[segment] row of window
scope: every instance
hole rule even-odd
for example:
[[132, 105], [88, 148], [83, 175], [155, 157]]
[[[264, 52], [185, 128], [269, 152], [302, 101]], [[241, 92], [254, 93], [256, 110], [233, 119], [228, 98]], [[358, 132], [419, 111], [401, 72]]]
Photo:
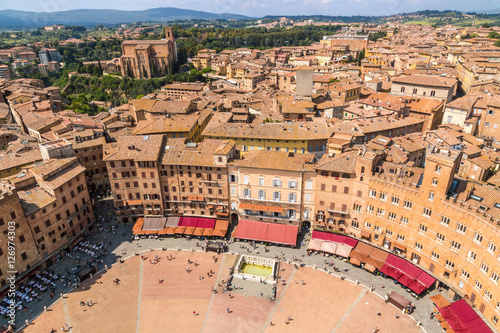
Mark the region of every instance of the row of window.
[[[278, 178], [276, 178], [272, 180], [272, 187], [281, 188], [282, 186], [282, 180]], [[288, 188], [293, 189], [297, 189], [298, 187], [298, 183], [297, 181], [292, 179], [288, 181]], [[250, 185], [250, 180], [249, 175], [244, 175], [243, 178], [243, 184], [246, 185]], [[258, 185], [261, 186], [266, 186], [265, 183], [265, 177], [259, 177], [258, 181]], [[306, 189], [312, 189], [312, 180], [308, 180], [306, 183]], [[236, 176], [232, 174], [230, 178], [231, 182], [236, 182]]]
[[[244, 212], [245, 215], [249, 215], [249, 216], [253, 215], [266, 217], [283, 218], [295, 219], [296, 217], [296, 211], [292, 209], [290, 209], [286, 210], [286, 214], [282, 214], [277, 212], [273, 212], [268, 215], [263, 211], [259, 211], [255, 214], [253, 214], [251, 210], [245, 209]], [[304, 212], [304, 219], [308, 219], [309, 217], [309, 211], [307, 210], [305, 211]]]
[[[281, 192], [277, 191], [273, 191], [272, 198], [272, 200], [277, 201], [281, 201]], [[297, 194], [295, 193], [289, 193], [288, 196], [288, 202], [295, 203], [297, 200]], [[264, 190], [258, 190], [258, 199], [261, 200], [266, 200], [266, 191]], [[249, 189], [243, 189], [243, 197], [246, 198], [251, 198], [251, 190]]]
[[[461, 223], [457, 223], [456, 228], [456, 232], [461, 234], [465, 234], [467, 230], [467, 226]], [[476, 243], [481, 244], [483, 237], [480, 233], [475, 232], [473, 238]], [[442, 216], [440, 222], [440, 223], [444, 225], [449, 226], [450, 220], [447, 216]], [[487, 249], [492, 254], [496, 251], [496, 247], [493, 243], [489, 242]], [[423, 208], [423, 216], [429, 217], [432, 215], [432, 211], [428, 208]], [[380, 207], [377, 211], [377, 216], [382, 217], [385, 215], [385, 210]], [[391, 212], [390, 211], [388, 218], [391, 222], [396, 220], [396, 214]], [[405, 200], [404, 205], [405, 208], [411, 209], [413, 202]], [[420, 224], [419, 231], [424, 234], [427, 230], [427, 226]], [[380, 193], [379, 199], [383, 201], [387, 201], [387, 194], [383, 193]], [[392, 196], [392, 204], [399, 204], [399, 197]], [[376, 198], [377, 194], [375, 190], [371, 189], [369, 192], [369, 196]], [[367, 208], [367, 212], [373, 214], [374, 207], [368, 204]], [[444, 236], [438, 233], [436, 239], [439, 240], [444, 241]], [[406, 225], [409, 219], [401, 217], [401, 222]], [[460, 250], [460, 246], [457, 246], [456, 250]], [[433, 191], [429, 193], [433, 195]]]
[[[434, 97], [436, 93], [436, 91], [435, 90], [431, 90], [430, 95], [432, 97]], [[418, 88], [413, 88], [413, 92], [411, 93], [415, 94], [418, 94]], [[403, 92], [405, 92], [405, 88], [407, 87], [403, 86], [402, 86], [400, 91]], [[424, 97], [426, 95], [426, 91], [425, 90], [422, 94], [423, 94]]]
[[[413, 204], [412, 201], [408, 200], [404, 200], [403, 205], [403, 207], [407, 209], [411, 209]], [[386, 201], [387, 203], [388, 197], [387, 193], [381, 192], [378, 197], [381, 201]], [[391, 199], [391, 203], [395, 205], [399, 205], [400, 201], [400, 198], [396, 196], [392, 196]], [[368, 195], [372, 198], [377, 198], [377, 191], [373, 189], [370, 189]]]

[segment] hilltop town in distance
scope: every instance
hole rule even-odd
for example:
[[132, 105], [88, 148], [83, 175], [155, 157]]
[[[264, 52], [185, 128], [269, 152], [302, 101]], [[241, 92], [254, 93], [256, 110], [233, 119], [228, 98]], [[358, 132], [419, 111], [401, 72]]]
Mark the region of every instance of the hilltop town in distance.
[[0, 32], [0, 231], [4, 235], [0, 242], [0, 332], [84, 332], [96, 326], [107, 332], [275, 332], [496, 332], [500, 330], [500, 59], [500, 14], [425, 11], [384, 17], [270, 16], [259, 18], [240, 16], [195, 17], [121, 24], [58, 24]]

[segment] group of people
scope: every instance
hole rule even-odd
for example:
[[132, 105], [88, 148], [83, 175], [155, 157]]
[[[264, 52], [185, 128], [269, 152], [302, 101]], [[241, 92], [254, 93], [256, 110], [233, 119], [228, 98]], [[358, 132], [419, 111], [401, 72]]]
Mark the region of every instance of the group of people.
[[89, 307], [93, 306], [94, 302], [93, 304], [92, 300], [87, 301], [86, 303], [83, 301], [81, 301], [79, 302], [80, 306], [84, 306], [87, 305]]
[[89, 194], [90, 198], [95, 200], [108, 197], [111, 196], [111, 189], [109, 184], [105, 184], [107, 185], [99, 185], [97, 189], [91, 190], [89, 190]]

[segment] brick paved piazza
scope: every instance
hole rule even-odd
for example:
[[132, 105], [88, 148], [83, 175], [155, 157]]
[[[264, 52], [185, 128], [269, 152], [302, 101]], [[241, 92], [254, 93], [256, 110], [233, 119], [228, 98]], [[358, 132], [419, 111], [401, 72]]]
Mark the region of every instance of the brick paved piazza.
[[[259, 283], [232, 279], [235, 285], [242, 288], [230, 293], [223, 291], [219, 284], [220, 280], [227, 279], [229, 268], [237, 260], [237, 255], [216, 255], [216, 263], [212, 253], [168, 250], [146, 251], [131, 257], [86, 281], [82, 285], [54, 303], [49, 309], [34, 320], [22, 332], [49, 332], [53, 329], [59, 331], [68, 322], [70, 332], [256, 332], [372, 332], [375, 327], [381, 332], [423, 332], [414, 321], [365, 287], [310, 267], [296, 268], [292, 265], [283, 263], [278, 273], [287, 282], [278, 284], [278, 293], [276, 301], [260, 295], [260, 288], [268, 287]], [[87, 302], [92, 300], [93, 306], [81, 306], [80, 301]], [[157, 254], [160, 261], [156, 264], [150, 262]], [[116, 278], [121, 279], [118, 286], [113, 282]], [[193, 270], [189, 273], [185, 272], [188, 266]], [[216, 287], [217, 293], [212, 293], [212, 287]], [[188, 259], [198, 264], [188, 264]], [[395, 318], [396, 313], [400, 313], [400, 319]], [[208, 276], [210, 269], [215, 273]], [[291, 321], [285, 323], [287, 316]], [[160, 285], [159, 279], [165, 280]]]

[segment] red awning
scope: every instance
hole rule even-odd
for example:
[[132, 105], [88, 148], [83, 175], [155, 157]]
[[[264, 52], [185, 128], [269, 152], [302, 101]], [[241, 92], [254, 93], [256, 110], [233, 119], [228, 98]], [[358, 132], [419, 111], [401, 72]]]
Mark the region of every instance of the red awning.
[[296, 246], [298, 230], [298, 226], [294, 225], [279, 224], [273, 223], [269, 223], [267, 229], [267, 233], [266, 237], [267, 241], [273, 243], [284, 244], [292, 246]]
[[450, 307], [449, 307], [456, 315], [461, 321], [465, 323], [469, 321], [479, 317], [478, 315], [464, 299], [460, 300], [452, 303]]
[[416, 280], [418, 276], [422, 273], [422, 270], [411, 263], [410, 262], [406, 262], [405, 267], [404, 265], [402, 269], [400, 269], [404, 274], [409, 276], [414, 280]]
[[391, 266], [400, 270], [406, 265], [407, 261], [394, 255], [390, 254], [389, 255], [386, 260], [385, 263]]
[[213, 229], [215, 225], [215, 219], [207, 218], [198, 218], [196, 227], [199, 228], [204, 228]]
[[239, 220], [237, 229], [234, 237], [236, 238], [252, 240], [261, 241], [265, 241], [265, 236], [267, 232], [267, 223], [260, 222], [249, 220]]
[[330, 234], [330, 238], [329, 240], [333, 242], [339, 243], [343, 243], [343, 241], [345, 237], [346, 236], [343, 236], [338, 234], [332, 233]]
[[404, 274], [396, 268], [393, 267], [387, 264], [387, 261], [386, 264], [383, 265], [379, 271], [397, 280], [398, 279]]
[[405, 286], [409, 287], [415, 280], [411, 277], [405, 274], [403, 274], [397, 281]]
[[196, 227], [199, 219], [198, 217], [183, 217], [183, 218], [180, 225], [186, 227]]
[[487, 333], [492, 331], [480, 317], [476, 318], [471, 320], [464, 323], [467, 328], [470, 332], [483, 332]]
[[361, 230], [361, 237], [364, 238], [369, 239], [371, 235], [371, 233], [367, 231], [363, 230], [362, 232]]
[[348, 237], [344, 237], [343, 243], [353, 248], [357, 246], [358, 241], [352, 238]]
[[420, 283], [421, 282], [415, 281], [408, 286], [408, 287], [417, 294], [421, 294], [423, 291], [427, 289], [427, 287]]
[[240, 220], [238, 223], [238, 227], [234, 236], [236, 238], [259, 241], [295, 246], [297, 241], [298, 226], [274, 223], [268, 223], [249, 220]]
[[428, 288], [430, 288], [435, 282], [437, 280], [427, 273], [423, 271], [422, 272], [417, 278], [417, 279], [420, 283]]
[[313, 230], [312, 234], [312, 238], [316, 239], [325, 240], [330, 240], [330, 233], [323, 232], [315, 230]]

